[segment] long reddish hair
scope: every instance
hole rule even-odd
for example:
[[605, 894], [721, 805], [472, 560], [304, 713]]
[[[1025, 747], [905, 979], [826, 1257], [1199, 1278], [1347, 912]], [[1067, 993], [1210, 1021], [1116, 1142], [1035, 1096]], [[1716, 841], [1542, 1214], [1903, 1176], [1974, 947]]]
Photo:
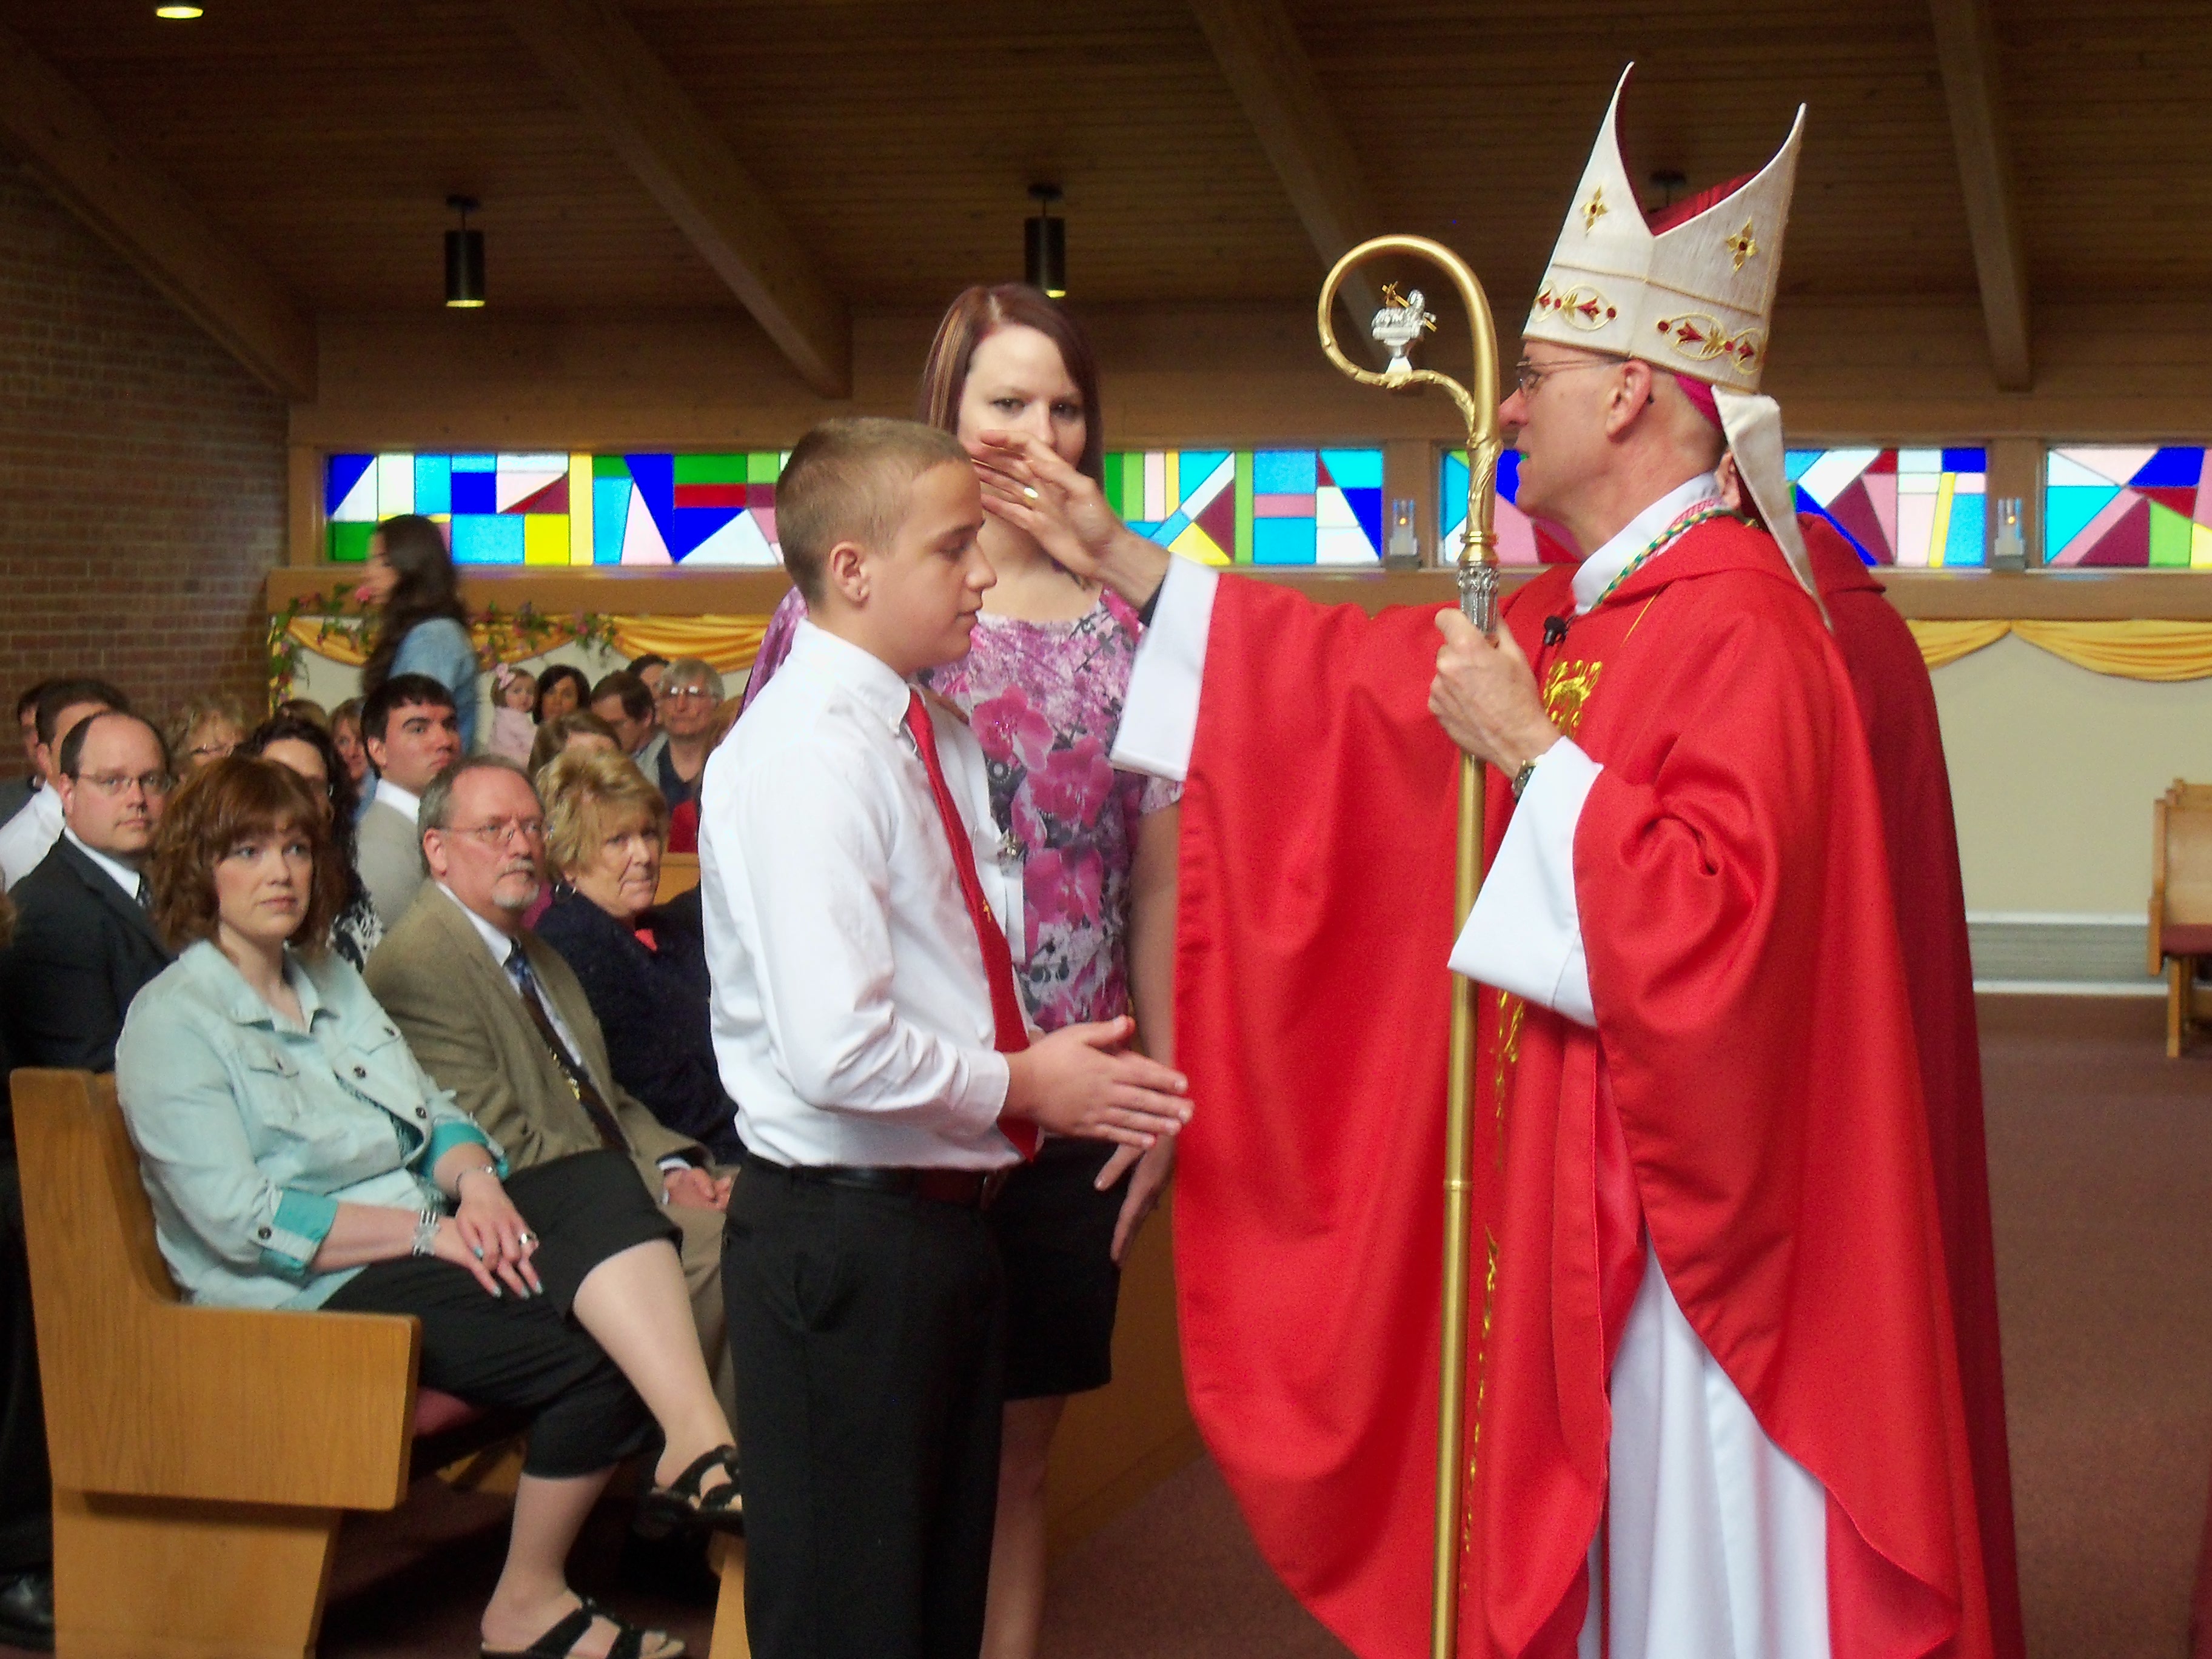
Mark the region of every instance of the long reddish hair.
[[1095, 356], [1086, 336], [1066, 308], [1037, 289], [1021, 283], [972, 286], [957, 295], [942, 319], [923, 368], [918, 417], [926, 423], [957, 434], [960, 406], [975, 350], [988, 336], [1007, 325], [1028, 326], [1051, 338], [1060, 352], [1065, 369], [1079, 390], [1085, 420], [1085, 442], [1076, 470], [1103, 484], [1103, 430]]

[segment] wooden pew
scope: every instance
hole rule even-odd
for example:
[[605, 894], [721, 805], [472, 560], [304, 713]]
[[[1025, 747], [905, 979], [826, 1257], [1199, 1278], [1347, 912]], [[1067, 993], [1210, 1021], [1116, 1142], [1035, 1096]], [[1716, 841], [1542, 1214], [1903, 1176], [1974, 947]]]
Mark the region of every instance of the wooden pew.
[[[53, 1481], [58, 1659], [313, 1659], [343, 1512], [393, 1509], [405, 1496], [410, 1479], [514, 1431], [447, 1395], [416, 1388], [420, 1327], [413, 1318], [340, 1313], [225, 1310], [184, 1304], [158, 1252], [152, 1215], [110, 1075], [21, 1069], [10, 1079]], [[723, 1589], [714, 1659], [745, 1659], [743, 1543], [720, 1550]]]
[[12, 1093], [53, 1486], [58, 1654], [68, 1659], [308, 1659], [313, 1650], [342, 1511], [392, 1509], [404, 1497], [410, 1474], [420, 1329], [413, 1319], [325, 1312], [271, 1312], [193, 1307], [181, 1303], [157, 1250], [153, 1219], [110, 1077], [27, 1068], [13, 1073]]
[[699, 856], [696, 854], [669, 853], [663, 855], [654, 902], [663, 904], [697, 886], [701, 879]]
[[2177, 779], [2164, 798], [2154, 805], [2153, 890], [2149, 904], [2148, 965], [2152, 973], [2164, 972], [2168, 981], [2167, 1055], [2179, 1057], [2185, 1034], [2192, 1024], [2194, 981], [2202, 963], [2212, 956], [2212, 785], [2191, 785]]

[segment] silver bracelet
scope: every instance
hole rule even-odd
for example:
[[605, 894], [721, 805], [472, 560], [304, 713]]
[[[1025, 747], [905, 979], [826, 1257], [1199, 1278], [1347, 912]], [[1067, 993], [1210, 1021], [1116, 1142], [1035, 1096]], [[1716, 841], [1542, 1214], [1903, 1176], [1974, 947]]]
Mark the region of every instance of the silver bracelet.
[[418, 1219], [412, 1243], [411, 1254], [416, 1257], [429, 1257], [434, 1255], [442, 1214], [438, 1209], [432, 1207], [422, 1211]]

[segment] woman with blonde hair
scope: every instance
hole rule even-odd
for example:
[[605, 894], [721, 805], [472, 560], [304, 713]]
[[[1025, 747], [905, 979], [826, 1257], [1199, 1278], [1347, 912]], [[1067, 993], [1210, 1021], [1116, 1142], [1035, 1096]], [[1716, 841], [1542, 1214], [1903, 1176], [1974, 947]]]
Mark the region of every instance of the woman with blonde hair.
[[241, 709], [234, 699], [223, 696], [202, 696], [189, 701], [174, 714], [166, 733], [171, 755], [182, 775], [186, 777], [232, 752], [245, 738], [247, 729]]
[[702, 1143], [726, 1164], [742, 1162], [733, 1103], [723, 1090], [712, 1044], [708, 1011], [709, 985], [696, 888], [664, 908], [655, 904], [669, 813], [662, 792], [624, 755], [579, 750], [556, 757], [538, 781], [547, 818], [547, 858], [555, 878], [551, 903], [534, 925], [576, 972], [603, 1031], [615, 1079], [668, 1127]]

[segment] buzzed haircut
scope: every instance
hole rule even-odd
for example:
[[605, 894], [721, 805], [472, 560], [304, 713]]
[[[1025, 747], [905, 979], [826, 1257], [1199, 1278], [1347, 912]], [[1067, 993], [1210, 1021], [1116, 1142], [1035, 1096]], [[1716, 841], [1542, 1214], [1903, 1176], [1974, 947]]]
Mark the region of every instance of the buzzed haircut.
[[106, 681], [88, 677], [68, 677], [46, 681], [37, 699], [36, 729], [40, 743], [51, 746], [61, 734], [54, 727], [63, 712], [72, 706], [97, 703], [116, 712], [129, 712], [129, 701], [120, 690]]
[[953, 434], [918, 422], [881, 417], [841, 417], [817, 423], [796, 445], [778, 480], [775, 493], [776, 523], [784, 565], [807, 603], [820, 601], [827, 554], [840, 542], [851, 541], [873, 549], [884, 546], [895, 535], [906, 507], [909, 488], [916, 478], [942, 465], [969, 465], [968, 454]]
[[360, 725], [364, 738], [385, 741], [391, 714], [404, 707], [428, 706], [453, 709], [455, 706], [452, 694], [442, 683], [427, 674], [406, 673], [387, 678], [362, 703]]
[[118, 719], [140, 725], [150, 734], [161, 757], [162, 770], [169, 770], [171, 750], [163, 733], [148, 720], [126, 709], [111, 708], [77, 721], [63, 738], [57, 756], [58, 769], [64, 776], [77, 777], [83, 750], [96, 724], [102, 720]]
[[588, 702], [592, 706], [611, 696], [619, 698], [623, 714], [632, 720], [643, 720], [653, 715], [656, 705], [653, 691], [634, 671], [625, 669], [612, 671], [602, 678], [592, 690]]

